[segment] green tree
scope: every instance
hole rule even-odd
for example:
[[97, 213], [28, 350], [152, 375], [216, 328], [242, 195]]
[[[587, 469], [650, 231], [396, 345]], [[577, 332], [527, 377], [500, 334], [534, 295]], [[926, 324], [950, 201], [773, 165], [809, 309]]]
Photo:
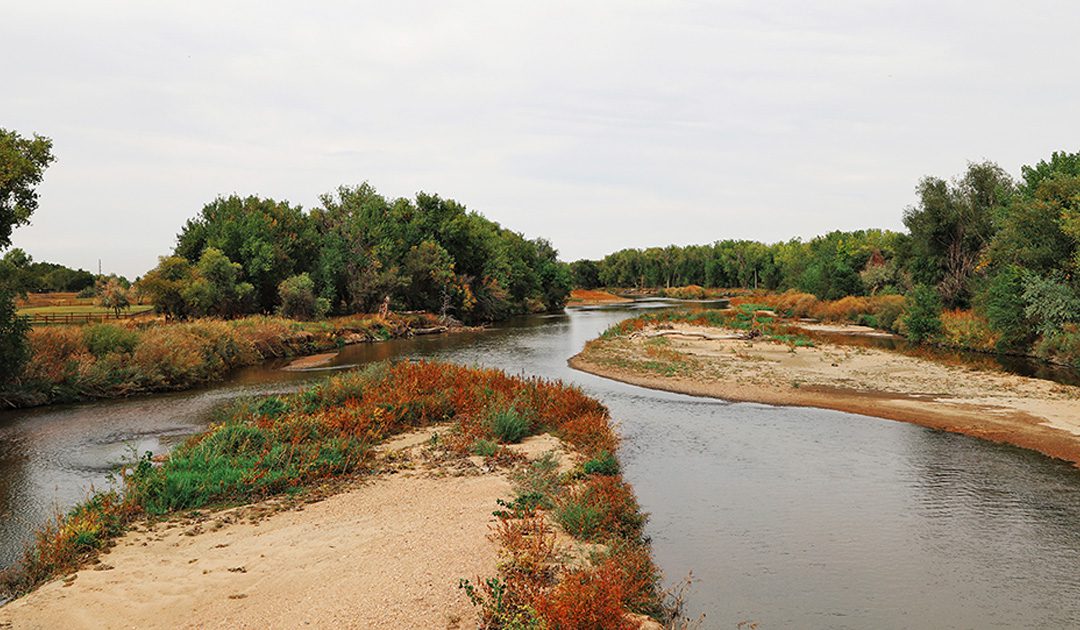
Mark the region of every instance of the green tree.
[[326, 313], [318, 313], [319, 307], [315, 293], [315, 286], [313, 281], [307, 273], [291, 276], [280, 283], [279, 288], [280, 305], [279, 309], [282, 316], [294, 319], [311, 319]]
[[176, 319], [185, 319], [189, 314], [184, 292], [192, 280], [192, 270], [190, 262], [181, 256], [161, 256], [157, 266], [145, 274], [139, 284], [139, 291], [147, 297], [154, 306], [156, 311], [163, 314], [167, 320]]
[[14, 228], [29, 223], [30, 217], [38, 205], [37, 187], [41, 183], [45, 169], [54, 161], [51, 140], [35, 134], [32, 138], [24, 138], [14, 131], [0, 129], [0, 250], [11, 246], [11, 235]]
[[441, 312], [445, 300], [449, 299], [454, 293], [454, 261], [446, 250], [433, 241], [424, 241], [420, 245], [412, 247], [406, 255], [403, 266], [403, 271], [409, 283], [404, 289], [404, 297], [409, 307], [435, 312]]
[[1024, 299], [1024, 270], [1016, 265], [1006, 265], [990, 277], [985, 294], [981, 297], [980, 306], [991, 328], [999, 333], [998, 350], [1005, 351], [1024, 349], [1030, 344], [1034, 333], [1032, 323], [1025, 311], [1026, 303]]
[[946, 302], [952, 306], [966, 306], [970, 299], [970, 282], [994, 233], [993, 217], [1001, 206], [1007, 203], [1016, 188], [1010, 178], [999, 166], [991, 162], [970, 164], [964, 176], [952, 182], [933, 177], [924, 178], [917, 187], [919, 203], [904, 212], [904, 222], [910, 231], [914, 257], [917, 262], [912, 268], [918, 282], [937, 285]]
[[[29, 223], [32, 214], [38, 207], [38, 186], [42, 180], [44, 171], [54, 160], [51, 140], [35, 134], [32, 138], [24, 138], [14, 131], [0, 129], [0, 251], [10, 246], [12, 233], [15, 228]], [[29, 328], [26, 319], [18, 316], [14, 303], [16, 294], [25, 292], [23, 270], [30, 260], [20, 249], [21, 256], [5, 257], [0, 269], [5, 274], [0, 279], [0, 384], [10, 382], [21, 373], [30, 353], [26, 339]], [[18, 268], [18, 279], [11, 271]]]
[[941, 333], [942, 327], [941, 317], [942, 303], [939, 294], [931, 287], [924, 285], [918, 285], [908, 294], [904, 312], [901, 319], [908, 338], [916, 342], [932, 340]]
[[287, 277], [310, 269], [315, 255], [315, 236], [310, 222], [299, 206], [255, 196], [242, 197], [233, 195], [217, 199], [205, 206], [197, 217], [188, 221], [179, 235], [175, 254], [191, 261], [199, 260], [207, 248], [219, 249], [229, 260], [241, 263], [246, 280], [254, 286], [257, 309], [270, 313], [277, 302], [278, 285]]

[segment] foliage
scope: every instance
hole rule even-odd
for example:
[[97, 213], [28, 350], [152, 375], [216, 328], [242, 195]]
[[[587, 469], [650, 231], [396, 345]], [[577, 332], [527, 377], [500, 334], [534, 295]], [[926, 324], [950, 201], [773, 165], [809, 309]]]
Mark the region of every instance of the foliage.
[[282, 316], [293, 319], [309, 320], [316, 317], [316, 299], [314, 291], [315, 284], [307, 273], [302, 273], [288, 278], [281, 282], [278, 289], [280, 301], [279, 309]]
[[83, 339], [87, 349], [94, 357], [101, 359], [112, 353], [117, 353], [130, 355], [136, 348], [141, 338], [137, 331], [114, 324], [102, 323], [85, 326], [83, 330]]
[[941, 299], [936, 290], [925, 285], [918, 285], [908, 296], [904, 312], [901, 319], [903, 328], [907, 337], [916, 342], [933, 340], [942, 332], [942, 323], [941, 319], [942, 305]]
[[1036, 331], [1044, 336], [1049, 335], [1060, 329], [1064, 324], [1080, 321], [1080, 291], [1060, 273], [1045, 276], [1029, 273], [1024, 275], [1022, 298], [1025, 305], [1024, 314], [1033, 324]]
[[116, 316], [119, 317], [121, 311], [128, 309], [131, 305], [129, 290], [116, 278], [108, 278], [101, 282], [97, 292], [98, 302], [101, 306], [113, 310]]
[[41, 183], [44, 171], [54, 160], [51, 140], [35, 134], [32, 138], [25, 138], [16, 132], [0, 128], [0, 250], [11, 246], [11, 235], [14, 228], [28, 224], [32, 213], [36, 210], [38, 203], [37, 186]]
[[1034, 336], [1034, 328], [1025, 312], [1026, 304], [1024, 297], [1024, 269], [1015, 265], [1007, 265], [1000, 269], [990, 279], [982, 296], [979, 310], [983, 312], [989, 325], [999, 336], [997, 349], [1005, 351], [1025, 348]]
[[30, 327], [26, 319], [17, 315], [12, 294], [0, 288], [0, 387], [7, 385], [16, 379], [21, 373], [31, 354], [27, 338]]
[[495, 409], [489, 417], [490, 429], [491, 433], [500, 443], [517, 443], [530, 434], [533, 422], [524, 413], [512, 406], [507, 408]]
[[[348, 339], [372, 341], [407, 335], [412, 327], [429, 327], [435, 323], [433, 316], [390, 316], [386, 318], [364, 317], [335, 318], [327, 322], [307, 323], [272, 317], [257, 316], [227, 321], [206, 320], [145, 327], [103, 324], [80, 327], [41, 327], [30, 330], [26, 336], [30, 360], [6, 382], [0, 381], [0, 403], [10, 406], [30, 406], [50, 403], [129, 395], [133, 393], [184, 389], [219, 378], [229, 370], [267, 359], [337, 349]], [[19, 365], [14, 358], [3, 363], [3, 367]]]
[[916, 279], [937, 286], [946, 303], [952, 306], [964, 306], [969, 303], [971, 287], [969, 283], [994, 234], [993, 217], [1000, 207], [1008, 202], [1014, 191], [1014, 183], [1001, 168], [990, 162], [970, 164], [964, 176], [951, 183], [936, 177], [923, 178], [917, 189], [919, 203], [905, 211], [904, 222], [910, 231], [914, 254], [923, 261]]
[[586, 474], [615, 475], [619, 473], [619, 465], [617, 460], [611, 452], [605, 450], [600, 452], [598, 456], [585, 462], [582, 468]]

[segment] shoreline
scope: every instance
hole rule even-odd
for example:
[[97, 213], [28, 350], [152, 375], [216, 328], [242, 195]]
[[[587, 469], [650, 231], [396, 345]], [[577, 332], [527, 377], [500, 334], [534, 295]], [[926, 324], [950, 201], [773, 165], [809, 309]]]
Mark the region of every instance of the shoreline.
[[[840, 376], [831, 380], [789, 385], [801, 373], [785, 370], [784, 366], [771, 370], [774, 357], [751, 356], [753, 345], [759, 348], [770, 342], [716, 341], [703, 340], [681, 344], [680, 351], [692, 345], [699, 350], [707, 344], [744, 347], [731, 352], [744, 370], [738, 379], [719, 379], [697, 374], [660, 374], [634, 366], [633, 359], [628, 359], [626, 365], [615, 365], [600, 355], [605, 344], [620, 343], [624, 340], [593, 340], [582, 352], [567, 360], [570, 367], [587, 373], [641, 387], [696, 396], [717, 398], [729, 401], [820, 408], [914, 424], [928, 428], [956, 433], [1036, 451], [1080, 467], [1080, 397], [1080, 390], [1054, 400], [1045, 400], [1034, 396], [994, 399], [966, 399], [934, 389], [933, 381], [928, 379], [929, 387], [906, 391], [891, 390], [883, 386], [873, 386]], [[988, 373], [940, 365], [926, 360], [896, 355], [893, 359], [924, 371], [929, 363], [953, 379], [990, 380]], [[846, 350], [841, 347], [798, 348], [798, 355], [781, 344], [769, 344], [783, 353], [798, 356], [801, 363], [811, 361], [814, 355]], [[1009, 381], [1029, 385], [1034, 381], [1045, 392], [1053, 383], [1011, 375], [996, 375], [994, 381]], [[713, 354], [701, 353], [688, 355], [708, 367]], [[888, 354], [880, 350], [872, 352], [860, 348], [860, 355]], [[765, 378], [745, 377], [755, 373]], [[1047, 408], [1038, 413], [1041, 403]], [[619, 347], [626, 357], [627, 348]]]
[[123, 488], [98, 493], [43, 529], [20, 565], [5, 573], [1, 586], [15, 598], [0, 605], [0, 627], [338, 627], [463, 628], [511, 622], [566, 627], [581, 615], [623, 620], [626, 627], [653, 629], [679, 609], [669, 606], [643, 530], [645, 519], [614, 455], [618, 442], [608, 410], [573, 387], [448, 363], [381, 363], [363, 372], [339, 376], [294, 394], [268, 397], [236, 409], [220, 423], [172, 450], [166, 459], [134, 463], [123, 476]]

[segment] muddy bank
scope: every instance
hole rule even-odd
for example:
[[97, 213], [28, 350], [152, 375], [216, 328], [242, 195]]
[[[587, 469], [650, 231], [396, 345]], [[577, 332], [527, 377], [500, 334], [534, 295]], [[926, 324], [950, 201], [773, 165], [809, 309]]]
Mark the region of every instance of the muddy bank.
[[1032, 449], [1080, 465], [1080, 388], [1008, 374], [950, 365], [876, 349], [820, 343], [812, 347], [796, 347], [774, 342], [719, 338], [720, 329], [678, 325], [660, 340], [643, 335], [594, 340], [569, 362], [573, 368], [636, 385], [674, 392], [748, 402], [825, 408], [901, 421]]

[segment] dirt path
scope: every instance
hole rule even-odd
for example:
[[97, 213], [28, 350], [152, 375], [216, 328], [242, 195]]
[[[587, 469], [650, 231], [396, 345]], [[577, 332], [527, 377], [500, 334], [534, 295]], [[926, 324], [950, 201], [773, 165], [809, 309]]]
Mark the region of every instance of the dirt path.
[[[770, 342], [669, 335], [660, 340], [641, 337], [590, 341], [583, 352], [569, 360], [573, 368], [637, 385], [674, 392], [740, 401], [825, 408], [901, 421], [1024, 447], [1080, 465], [1080, 388], [1004, 373], [953, 366], [877, 349], [820, 343], [813, 347], [796, 347]], [[724, 332], [716, 329], [677, 325], [674, 330], [696, 335]]]
[[[0, 628], [287, 628], [304, 627], [367, 628], [469, 628], [475, 626], [475, 612], [457, 586], [460, 578], [495, 575], [498, 549], [487, 537], [496, 500], [512, 495], [507, 476], [478, 466], [476, 459], [455, 461], [451, 467], [426, 467], [412, 456], [428, 441], [429, 431], [399, 438], [389, 445], [402, 472], [379, 475], [323, 500], [259, 517], [264, 504], [212, 514], [198, 524], [165, 524], [124, 536], [99, 565], [79, 571], [74, 580], [57, 580], [0, 609]], [[547, 435], [529, 439], [520, 449], [528, 454], [547, 450], [558, 443]]]

